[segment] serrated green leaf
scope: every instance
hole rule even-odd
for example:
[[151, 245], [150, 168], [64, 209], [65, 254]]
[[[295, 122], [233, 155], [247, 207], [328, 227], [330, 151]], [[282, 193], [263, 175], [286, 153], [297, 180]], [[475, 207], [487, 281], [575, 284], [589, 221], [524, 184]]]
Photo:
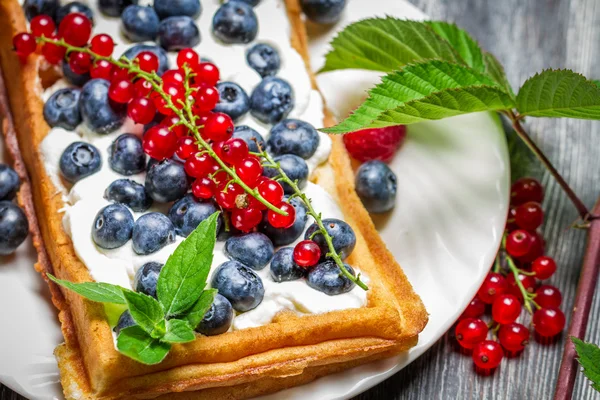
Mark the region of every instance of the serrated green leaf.
[[139, 326], [153, 338], [161, 338], [165, 332], [165, 322], [164, 313], [160, 304], [157, 300], [152, 297], [142, 293], [135, 292], [125, 289], [124, 294], [127, 305], [133, 319]]
[[166, 332], [161, 340], [171, 343], [184, 343], [192, 341], [195, 339], [194, 331], [190, 326], [188, 322], [184, 320], [175, 319], [171, 319], [167, 321], [166, 328]]
[[217, 293], [217, 289], [210, 289], [203, 291], [198, 300], [187, 313], [185, 317], [191, 327], [195, 329], [202, 320], [204, 316], [212, 304]]
[[393, 72], [382, 78], [382, 83], [370, 90], [368, 99], [346, 119], [336, 126], [321, 130], [328, 133], [345, 133], [367, 128], [372, 128], [403, 124], [409, 124], [426, 120], [433, 120], [478, 111], [509, 109], [514, 106], [513, 100], [494, 80], [466, 66], [437, 60], [407, 65], [402, 70]]
[[586, 119], [600, 119], [600, 87], [579, 74], [569, 70], [546, 70], [529, 79], [524, 83], [517, 96], [517, 109], [522, 116], [546, 117], [564, 117]]
[[570, 337], [575, 346], [578, 357], [578, 362], [583, 368], [583, 373], [591, 382], [594, 389], [600, 392], [600, 348], [594, 344], [586, 343], [575, 337]]
[[600, 87], [600, 80], [595, 80], [591, 81], [595, 84], [596, 84], [596, 86]]
[[121, 330], [117, 338], [117, 349], [123, 354], [141, 363], [151, 365], [160, 363], [166, 356], [170, 350], [171, 344], [163, 342], [157, 339], [153, 338], [139, 326], [135, 325]]
[[177, 248], [173, 254], [169, 257], [158, 278], [157, 289], [158, 300], [163, 307], [167, 317], [176, 316], [183, 313], [193, 306], [200, 296], [206, 284], [206, 280], [212, 263], [214, 246], [216, 239], [216, 224], [218, 216], [218, 211], [202, 222]]
[[425, 21], [425, 24], [429, 26], [434, 32], [450, 43], [453, 48], [467, 65], [477, 71], [483, 73], [487, 70], [483, 60], [483, 55], [480, 47], [476, 41], [464, 30], [459, 28], [456, 24], [440, 21]]
[[122, 304], [126, 303], [123, 293], [123, 289], [119, 286], [106, 283], [94, 282], [89, 282], [75, 283], [59, 279], [48, 273], [47, 275], [50, 280], [62, 286], [75, 292], [89, 300], [96, 302]]
[[513, 97], [514, 97], [514, 93], [512, 88], [507, 78], [503, 67], [494, 55], [490, 53], [485, 52], [483, 55], [484, 62], [486, 70], [486, 74], [491, 77]]
[[462, 63], [460, 58], [449, 43], [438, 35], [423, 22], [396, 19], [391, 17], [362, 20], [354, 23], [343, 29], [331, 42], [332, 49], [326, 56], [325, 64], [320, 72], [332, 71], [342, 69], [363, 69], [389, 72], [412, 62], [428, 59], [436, 59]]

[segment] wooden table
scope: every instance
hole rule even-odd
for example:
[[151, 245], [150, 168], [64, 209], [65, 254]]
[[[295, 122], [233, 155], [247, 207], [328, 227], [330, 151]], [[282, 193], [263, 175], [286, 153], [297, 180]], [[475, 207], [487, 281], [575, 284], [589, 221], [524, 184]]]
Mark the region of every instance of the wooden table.
[[[570, 68], [589, 77], [600, 78], [600, 0], [409, 0], [434, 19], [454, 21], [473, 35], [484, 48], [495, 54], [504, 65], [511, 83], [516, 87], [536, 72], [546, 68]], [[551, 345], [531, 344], [520, 357], [503, 361], [501, 368], [493, 376], [483, 377], [475, 375], [471, 359], [457, 351], [452, 333], [449, 333], [410, 366], [376, 387], [356, 398], [361, 400], [400, 399], [550, 399], [553, 393], [565, 337]], [[600, 122], [541, 119], [531, 118], [527, 126], [532, 136], [590, 208], [600, 194]], [[576, 218], [575, 210], [555, 183], [546, 173], [541, 177], [546, 189], [544, 205], [546, 220], [543, 230], [547, 243], [547, 253], [557, 260], [560, 269], [550, 282], [559, 287], [564, 296], [562, 310], [571, 310], [585, 245], [585, 232], [568, 228]], [[587, 341], [600, 343], [600, 295], [596, 295], [586, 337]], [[594, 392], [580, 375], [572, 399], [600, 399], [600, 393]], [[0, 384], [0, 400], [23, 399]]]

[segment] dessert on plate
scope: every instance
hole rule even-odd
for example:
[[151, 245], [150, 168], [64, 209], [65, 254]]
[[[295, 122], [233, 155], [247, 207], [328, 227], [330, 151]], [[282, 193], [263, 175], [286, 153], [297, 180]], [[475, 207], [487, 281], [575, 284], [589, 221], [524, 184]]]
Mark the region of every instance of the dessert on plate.
[[[35, 243], [50, 259], [35, 266], [49, 282], [66, 342], [55, 350], [66, 398], [247, 398], [295, 386], [359, 364], [401, 353], [414, 346], [428, 318], [425, 309], [401, 269], [385, 247], [354, 190], [353, 170], [341, 138], [321, 133], [316, 129], [333, 123], [309, 71], [304, 27], [297, 0], [228, 1], [124, 1], [104, 0], [69, 3], [41, 0], [24, 2], [4, 1], [0, 4], [0, 56], [20, 148], [32, 180], [33, 198], [44, 243]], [[204, 298], [172, 314], [165, 313], [162, 328], [147, 334], [131, 299], [135, 298], [164, 307], [165, 289], [161, 289], [161, 272], [178, 267], [173, 259], [184, 256], [197, 237], [207, 238], [199, 264], [209, 261], [199, 287], [189, 289], [199, 296], [212, 296], [198, 319], [187, 319], [184, 328], [196, 330], [192, 339], [171, 338], [163, 355], [150, 361], [138, 347], [125, 351], [120, 339], [138, 328], [155, 346], [163, 346], [173, 322]], [[100, 287], [125, 288], [112, 303], [84, 297], [68, 287], [96, 281]], [[23, 52], [34, 34], [39, 42], [36, 48]]]

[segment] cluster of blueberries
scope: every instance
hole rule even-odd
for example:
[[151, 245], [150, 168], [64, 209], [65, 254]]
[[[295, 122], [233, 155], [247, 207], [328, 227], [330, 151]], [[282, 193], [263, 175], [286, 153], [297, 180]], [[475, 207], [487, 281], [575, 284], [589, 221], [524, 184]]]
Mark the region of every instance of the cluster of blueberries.
[[12, 254], [28, 235], [28, 221], [24, 212], [12, 201], [19, 189], [20, 185], [20, 179], [18, 175], [12, 168], [5, 164], [0, 164], [0, 255], [7, 255]]

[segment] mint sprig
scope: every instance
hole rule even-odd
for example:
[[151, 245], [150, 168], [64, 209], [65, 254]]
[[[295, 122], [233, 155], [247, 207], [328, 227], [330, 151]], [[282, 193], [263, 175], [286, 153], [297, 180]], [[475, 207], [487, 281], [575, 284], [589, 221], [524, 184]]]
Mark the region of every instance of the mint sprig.
[[192, 341], [196, 338], [194, 330], [212, 304], [216, 293], [214, 289], [204, 290], [212, 262], [214, 247], [216, 238], [218, 211], [202, 222], [177, 248], [167, 261], [161, 271], [157, 285], [158, 301], [150, 296], [108, 283], [96, 282], [75, 283], [59, 279], [47, 273], [50, 280], [94, 302], [121, 304], [126, 305], [136, 325], [121, 330], [117, 338], [117, 349], [123, 354], [139, 362], [146, 364], [160, 363], [166, 356], [170, 350], [172, 343], [183, 343]]
[[570, 337], [575, 346], [578, 357], [577, 359], [579, 363], [583, 368], [583, 373], [591, 382], [592, 386], [595, 390], [600, 392], [600, 348], [594, 344], [586, 343], [575, 337]]

